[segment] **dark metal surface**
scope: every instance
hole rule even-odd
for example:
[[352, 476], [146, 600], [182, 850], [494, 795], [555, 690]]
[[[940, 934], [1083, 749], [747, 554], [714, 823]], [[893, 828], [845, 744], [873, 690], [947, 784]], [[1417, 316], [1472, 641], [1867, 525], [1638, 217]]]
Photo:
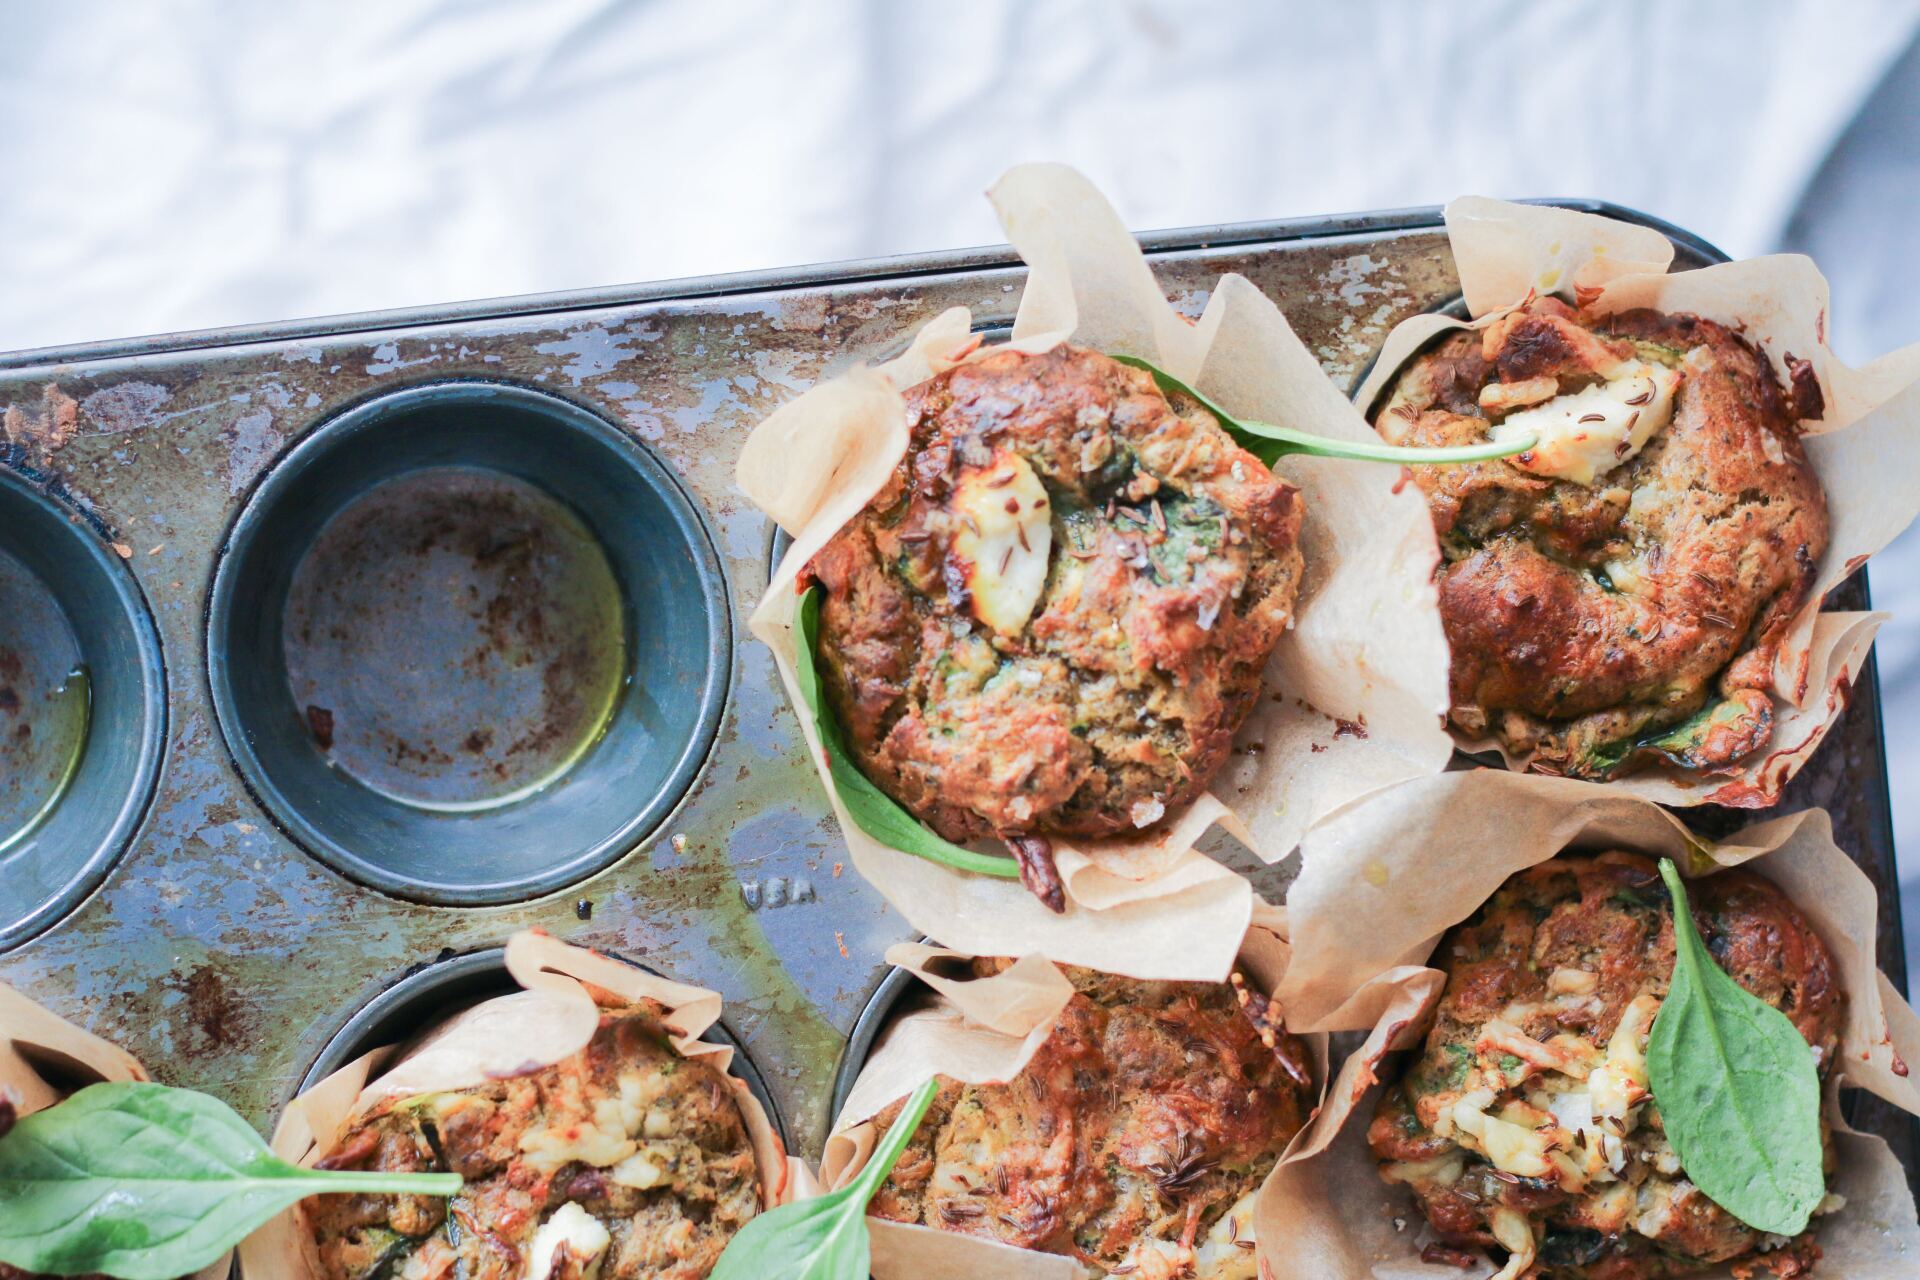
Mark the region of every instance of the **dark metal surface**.
[[13, 473], [0, 468], [0, 948], [15, 945], [48, 927], [87, 896], [106, 877], [146, 810], [159, 768], [165, 735], [165, 683], [159, 637], [136, 582], [112, 546], [70, 508]]
[[208, 614], [208, 672], [219, 725], [251, 791], [302, 847], [351, 878], [395, 895], [460, 906], [521, 901], [555, 891], [609, 865], [650, 833], [692, 784], [717, 734], [732, 666], [732, 622], [721, 563], [696, 508], [667, 468], [610, 422], [554, 395], [486, 382], [435, 382], [376, 397], [327, 422], [274, 466], [235, 521], [215, 576]]
[[[534, 925], [722, 992], [730, 1025], [757, 1064], [803, 1155], [818, 1156], [844, 1040], [882, 975], [881, 954], [906, 928], [850, 870], [771, 660], [743, 626], [766, 581], [770, 525], [733, 489], [732, 467], [746, 429], [813, 381], [896, 349], [909, 329], [960, 303], [985, 327], [1010, 320], [1024, 273], [1004, 247], [953, 254], [0, 356], [0, 401], [13, 460], [59, 488], [127, 550], [168, 654], [170, 734], [157, 794], [130, 848], [102, 889], [43, 935], [0, 955], [0, 977], [128, 1048], [165, 1080], [216, 1091], [265, 1128], [347, 1018], [419, 963], [498, 945], [513, 929]], [[718, 562], [732, 644], [721, 662], [725, 710], [695, 778], [627, 857], [543, 896], [463, 908], [375, 891], [313, 859], [246, 785], [223, 739], [203, 659], [213, 653], [215, 687], [236, 678], [237, 662], [204, 631], [219, 549], [268, 467], [336, 415], [405, 387], [474, 380], [539, 389], [611, 424], [665, 468], [691, 500]], [[1162, 233], [1146, 238], [1169, 296], [1195, 314], [1221, 272], [1240, 271], [1273, 296], [1334, 379], [1349, 386], [1393, 324], [1459, 293], [1436, 210]], [[1788, 794], [1788, 807], [1829, 807], [1841, 842], [1883, 890], [1882, 965], [1898, 977], [1900, 932], [1877, 715], [1870, 670], [1846, 718]], [[646, 753], [615, 751], [609, 734], [568, 769], [563, 787], [595, 769], [637, 814], [667, 790]], [[535, 479], [591, 528], [621, 580], [619, 521], [596, 519], [562, 483]], [[445, 462], [530, 478], [521, 467], [460, 453], [487, 433], [453, 430]], [[459, 852], [423, 846], [408, 875], [457, 874]], [[522, 830], [516, 847], [537, 860], [567, 841], [559, 828]], [[283, 688], [274, 699], [309, 756], [318, 746]], [[1912, 1166], [1909, 1127], [1868, 1117]], [[1708, 248], [1677, 232], [1684, 266], [1713, 259]], [[1251, 867], [1263, 892], [1279, 893], [1285, 871]], [[653, 666], [640, 658], [631, 673], [643, 689]]]

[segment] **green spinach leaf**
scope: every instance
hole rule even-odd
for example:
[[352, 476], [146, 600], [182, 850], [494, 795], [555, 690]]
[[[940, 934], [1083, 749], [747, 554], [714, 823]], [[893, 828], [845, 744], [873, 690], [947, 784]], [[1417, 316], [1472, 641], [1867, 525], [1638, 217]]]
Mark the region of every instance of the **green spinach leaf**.
[[1660, 868], [1673, 902], [1676, 954], [1673, 978], [1650, 1033], [1647, 1056], [1649, 1082], [1669, 1141], [1688, 1178], [1713, 1201], [1752, 1228], [1791, 1236], [1801, 1232], [1825, 1194], [1820, 1119], [1820, 1085], [1811, 1048], [1786, 1015], [1745, 991], [1717, 966], [1693, 924], [1684, 885], [1673, 861], [1662, 858]]
[[796, 671], [798, 685], [827, 755], [830, 774], [849, 817], [868, 835], [889, 847], [964, 871], [1004, 878], [1019, 878], [1018, 864], [1012, 857], [978, 853], [946, 841], [922, 825], [864, 775], [850, 760], [839, 726], [820, 689], [816, 661], [820, 590], [813, 586], [799, 596], [795, 617]]
[[1495, 459], [1524, 452], [1539, 443], [1536, 435], [1513, 441], [1454, 447], [1420, 448], [1389, 445], [1383, 442], [1359, 442], [1333, 439], [1287, 427], [1236, 418], [1196, 390], [1141, 358], [1117, 354], [1113, 359], [1148, 372], [1165, 393], [1182, 395], [1195, 401], [1213, 415], [1236, 441], [1270, 467], [1281, 457], [1294, 454], [1412, 465], [1455, 464]]
[[0, 1260], [31, 1273], [76, 1274], [97, 1272], [127, 1280], [171, 1280], [206, 1267], [280, 1211], [313, 1194], [348, 1192], [451, 1195], [462, 1185], [459, 1175], [321, 1171], [299, 1168], [274, 1156], [251, 1126], [224, 1104], [206, 1095], [149, 1083], [94, 1084], [54, 1107], [24, 1118], [0, 1143]]
[[870, 1270], [870, 1240], [864, 1210], [893, 1167], [918, 1127], [938, 1088], [938, 1079], [929, 1079], [915, 1090], [863, 1169], [848, 1186], [819, 1198], [778, 1207], [754, 1217], [733, 1237], [709, 1280], [866, 1280]]

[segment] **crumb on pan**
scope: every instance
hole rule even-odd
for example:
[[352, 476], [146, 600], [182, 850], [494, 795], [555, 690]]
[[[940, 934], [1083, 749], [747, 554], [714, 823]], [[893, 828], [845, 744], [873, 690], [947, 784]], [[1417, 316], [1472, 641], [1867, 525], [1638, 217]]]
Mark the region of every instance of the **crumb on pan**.
[[[1367, 1135], [1384, 1177], [1411, 1190], [1444, 1249], [1492, 1251], [1507, 1260], [1501, 1276], [1559, 1280], [1663, 1280], [1731, 1261], [1807, 1264], [1819, 1254], [1809, 1232], [1795, 1239], [1766, 1235], [1741, 1223], [1693, 1187], [1663, 1136], [1658, 1107], [1649, 1095], [1645, 1059], [1647, 1037], [1670, 980], [1675, 955], [1671, 904], [1651, 859], [1612, 852], [1552, 860], [1514, 876], [1478, 912], [1444, 937], [1431, 962], [1447, 973], [1447, 985], [1421, 1054], [1383, 1095]], [[1832, 956], [1802, 915], [1769, 880], [1737, 869], [1696, 880], [1690, 888], [1697, 926], [1717, 962], [1741, 987], [1786, 1013], [1814, 1049], [1822, 1075], [1830, 1073], [1846, 1008]], [[1831, 1194], [1819, 1213], [1839, 1207]]]
[[[869, 1211], [878, 1216], [1072, 1256], [1101, 1273], [1135, 1280], [1249, 1280], [1257, 1274], [1251, 1211], [1255, 1193], [1312, 1108], [1307, 1054], [1280, 1026], [1276, 1010], [1244, 984], [1139, 981], [1068, 968], [1076, 992], [1051, 1036], [1020, 1076], [1006, 1085], [963, 1085], [948, 1079]], [[898, 1117], [898, 1102], [875, 1119], [881, 1133]], [[990, 973], [1004, 962], [982, 959], [978, 971]]]
[[1799, 423], [1822, 413], [1817, 382], [1805, 377], [1784, 388], [1769, 361], [1740, 334], [1696, 316], [1639, 310], [1602, 316], [1542, 297], [1480, 330], [1456, 332], [1409, 364], [1376, 417], [1375, 427], [1398, 444], [1454, 445], [1528, 432], [1540, 436], [1538, 447], [1509, 459], [1448, 468], [1414, 467], [1442, 542], [1441, 609], [1453, 653], [1451, 723], [1470, 736], [1491, 735], [1547, 772], [1603, 779], [1659, 757], [1696, 770], [1727, 769], [1766, 744], [1772, 733], [1771, 679], [1778, 646], [1811, 590], [1829, 537], [1825, 496], [1800, 444]]

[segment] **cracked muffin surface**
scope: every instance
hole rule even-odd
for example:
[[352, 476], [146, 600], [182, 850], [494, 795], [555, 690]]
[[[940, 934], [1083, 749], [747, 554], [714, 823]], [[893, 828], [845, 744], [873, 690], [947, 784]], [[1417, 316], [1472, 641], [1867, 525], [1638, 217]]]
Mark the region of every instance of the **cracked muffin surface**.
[[759, 1174], [752, 1143], [729, 1080], [709, 1063], [682, 1057], [669, 1040], [660, 1005], [646, 1001], [603, 1008], [600, 1028], [584, 1050], [547, 1068], [468, 1089], [406, 1098], [385, 1104], [350, 1127], [320, 1167], [458, 1173], [467, 1181], [453, 1198], [386, 1195], [326, 1195], [303, 1202], [325, 1280], [704, 1280], [735, 1232], [761, 1209]]
[[[1236, 973], [1231, 983], [1147, 982], [1066, 967], [1075, 989], [1052, 1034], [1019, 1076], [1004, 1085], [964, 1085], [944, 1077], [934, 1103], [868, 1211], [873, 1215], [1075, 1257], [1094, 1276], [1127, 1276], [1135, 1280], [1249, 1280], [1258, 1274], [1252, 1220], [1255, 1193], [1314, 1105], [1306, 1050], [1280, 1026], [1277, 1011]], [[898, 1101], [875, 1118], [879, 1135], [898, 1119]], [[981, 976], [999, 971], [1007, 961], [981, 958], [973, 963]]]
[[[1438, 1238], [1431, 1249], [1441, 1261], [1458, 1250], [1488, 1248], [1507, 1255], [1502, 1280], [1663, 1280], [1738, 1259], [1759, 1258], [1780, 1275], [1798, 1274], [1819, 1256], [1810, 1232], [1791, 1240], [1756, 1232], [1694, 1188], [1667, 1142], [1646, 1073], [1646, 1041], [1672, 975], [1675, 943], [1671, 904], [1654, 861], [1633, 853], [1554, 859], [1510, 878], [1486, 905], [1444, 937], [1430, 962], [1448, 976], [1423, 1052], [1383, 1094], [1367, 1136], [1386, 1180], [1409, 1187]], [[1694, 921], [1715, 962], [1745, 990], [1783, 1012], [1812, 1047], [1823, 1081], [1833, 1067], [1846, 1008], [1835, 962], [1805, 918], [1771, 881], [1735, 869], [1690, 881]]]
[[1543, 771], [1603, 779], [1659, 757], [1696, 770], [1726, 769], [1765, 745], [1772, 735], [1772, 673], [1779, 644], [1813, 586], [1829, 533], [1825, 496], [1801, 445], [1799, 425], [1824, 411], [1811, 367], [1789, 357], [1792, 387], [1784, 386], [1768, 359], [1735, 331], [1695, 316], [1639, 310], [1601, 316], [1541, 297], [1479, 331], [1458, 331], [1409, 364], [1375, 417], [1375, 428], [1396, 444], [1451, 445], [1537, 432], [1541, 444], [1508, 460], [1411, 469], [1430, 506], [1444, 556], [1439, 578], [1442, 615], [1452, 652], [1450, 721], [1469, 736], [1491, 735]]
[[1170, 403], [1149, 374], [1096, 352], [1064, 344], [1037, 356], [1006, 349], [923, 382], [905, 392], [912, 433], [906, 454], [882, 492], [814, 557], [808, 571], [822, 591], [817, 659], [826, 696], [861, 771], [946, 840], [1007, 839], [1028, 873], [1047, 835], [1094, 838], [1147, 829], [1203, 792], [1259, 694], [1261, 669], [1290, 621], [1301, 572], [1299, 493], [1237, 444], [1200, 405]]

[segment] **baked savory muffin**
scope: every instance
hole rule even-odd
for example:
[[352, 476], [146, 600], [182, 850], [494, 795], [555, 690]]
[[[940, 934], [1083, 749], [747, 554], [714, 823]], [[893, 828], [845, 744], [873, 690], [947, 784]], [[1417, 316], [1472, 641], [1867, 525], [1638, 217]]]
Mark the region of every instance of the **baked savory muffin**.
[[[1067, 968], [1076, 991], [1049, 1038], [1020, 1075], [1005, 1085], [964, 1085], [947, 1079], [869, 1211], [874, 1216], [988, 1238], [1021, 1248], [1071, 1255], [1089, 1267], [1090, 1276], [1124, 1275], [1133, 1280], [1247, 1280], [1257, 1274], [1252, 1224], [1253, 1196], [1313, 1107], [1307, 1058], [1299, 1042], [1284, 1032], [1276, 1011], [1235, 973], [1232, 983], [1148, 982]], [[880, 1134], [898, 1118], [898, 1102], [875, 1119]], [[997, 972], [1006, 961], [975, 961], [981, 975]]]
[[1549, 297], [1533, 300], [1479, 332], [1459, 331], [1409, 365], [1374, 419], [1378, 431], [1397, 444], [1453, 445], [1539, 433], [1537, 447], [1507, 459], [1455, 467], [1414, 467], [1415, 481], [1428, 496], [1445, 557], [1439, 578], [1442, 615], [1452, 649], [1451, 722], [1470, 736], [1492, 735], [1545, 771], [1600, 779], [1661, 756], [1693, 770], [1724, 769], [1767, 743], [1773, 726], [1769, 687], [1778, 645], [1812, 587], [1829, 534], [1825, 497], [1799, 440], [1799, 423], [1824, 412], [1811, 365], [1793, 361], [1792, 389], [1784, 388], [1768, 359], [1738, 333], [1696, 316], [1638, 310], [1599, 316]]
[[1299, 494], [1235, 442], [1202, 407], [1170, 403], [1149, 374], [1093, 351], [1064, 345], [1035, 356], [1007, 349], [909, 388], [910, 445], [891, 481], [810, 563], [822, 595], [817, 658], [826, 695], [861, 771], [946, 840], [999, 837], [1020, 857], [1024, 881], [1057, 911], [1063, 906], [1046, 836], [1094, 838], [1148, 829], [1201, 794], [1258, 696], [1261, 670], [1290, 619], [1301, 572]]
[[378, 1195], [322, 1196], [303, 1202], [326, 1280], [696, 1280], [708, 1276], [732, 1235], [761, 1209], [757, 1161], [733, 1090], [721, 1071], [676, 1052], [661, 1021], [661, 1006], [645, 1001], [602, 1011], [601, 1027], [583, 1051], [548, 1068], [455, 1092], [410, 1097], [382, 1106], [353, 1125], [319, 1167], [458, 1172], [467, 1182], [455, 1198]]
[[[1793, 1240], [1758, 1233], [1694, 1188], [1664, 1138], [1658, 1104], [1649, 1096], [1645, 1054], [1648, 1035], [1672, 974], [1675, 946], [1671, 903], [1652, 860], [1614, 851], [1591, 858], [1557, 858], [1512, 877], [1483, 908], [1444, 937], [1432, 962], [1447, 973], [1447, 984], [1422, 1055], [1381, 1099], [1368, 1136], [1386, 1179], [1409, 1186], [1440, 1240], [1430, 1251], [1444, 1260], [1467, 1248], [1488, 1247], [1508, 1254], [1502, 1276], [1570, 1280], [1643, 1280], [1684, 1275], [1763, 1252], [1774, 1274], [1797, 1275], [1819, 1255], [1809, 1233]], [[1741, 987], [1786, 1014], [1812, 1047], [1823, 1078], [1833, 1066], [1845, 1012], [1834, 960], [1804, 918], [1771, 881], [1737, 869], [1690, 882], [1695, 922], [1713, 958]]]

